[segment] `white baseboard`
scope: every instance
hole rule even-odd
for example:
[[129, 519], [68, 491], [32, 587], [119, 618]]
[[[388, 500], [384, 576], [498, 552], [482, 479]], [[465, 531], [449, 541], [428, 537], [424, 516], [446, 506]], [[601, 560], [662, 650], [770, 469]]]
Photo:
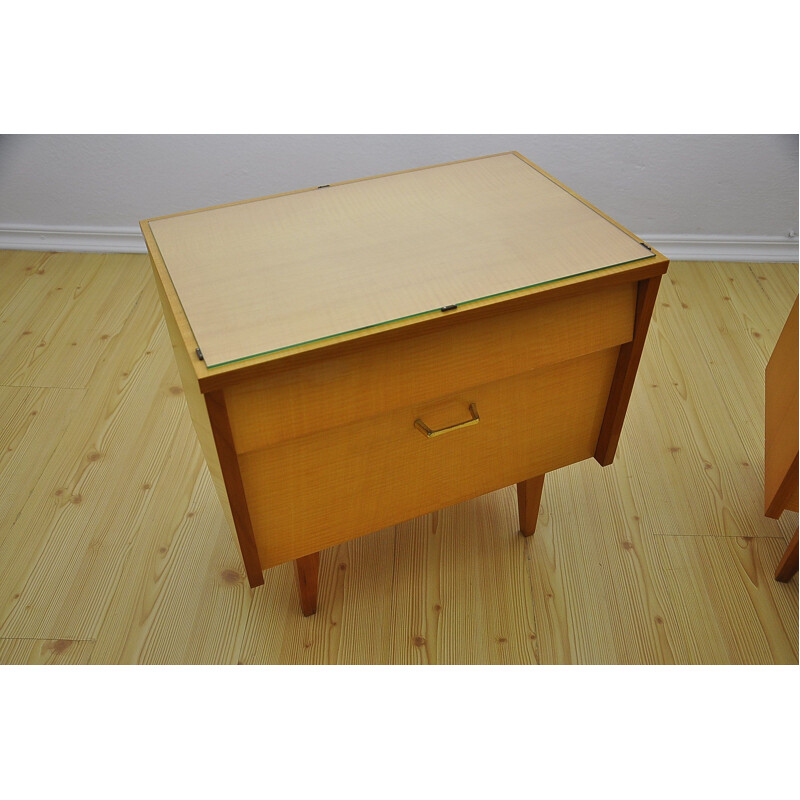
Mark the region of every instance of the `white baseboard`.
[[767, 262], [798, 262], [798, 239], [778, 236], [694, 235], [654, 235], [642, 236], [642, 240], [671, 259], [677, 261]]
[[[674, 261], [740, 261], [763, 262], [798, 262], [798, 239], [778, 236], [660, 235], [642, 235], [643, 240]], [[147, 252], [139, 227], [121, 228], [74, 228], [33, 226], [17, 227], [0, 227], [0, 249], [31, 250], [53, 252], [119, 252], [142, 253]]]
[[0, 249], [9, 250], [31, 250], [47, 252], [110, 252], [143, 253], [147, 251], [142, 234], [138, 227], [122, 228], [82, 228], [50, 227], [30, 225], [16, 228], [0, 226]]

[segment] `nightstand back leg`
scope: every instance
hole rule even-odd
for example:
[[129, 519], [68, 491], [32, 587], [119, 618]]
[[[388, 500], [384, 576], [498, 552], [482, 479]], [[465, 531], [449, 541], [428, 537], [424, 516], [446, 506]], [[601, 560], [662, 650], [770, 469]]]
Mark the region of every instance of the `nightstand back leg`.
[[297, 580], [299, 589], [301, 608], [305, 617], [315, 614], [317, 606], [318, 582], [320, 555], [319, 551], [295, 560]]
[[520, 529], [523, 535], [530, 536], [535, 532], [539, 511], [545, 475], [540, 475], [517, 484], [517, 491]]

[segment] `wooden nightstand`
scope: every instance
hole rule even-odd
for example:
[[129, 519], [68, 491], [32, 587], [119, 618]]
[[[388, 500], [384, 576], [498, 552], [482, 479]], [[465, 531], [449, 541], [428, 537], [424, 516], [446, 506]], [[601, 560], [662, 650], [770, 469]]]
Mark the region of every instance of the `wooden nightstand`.
[[545, 472], [594, 456], [604, 466], [613, 459], [666, 259], [518, 154], [506, 153], [148, 220], [141, 223], [193, 422], [228, 518], [237, 535], [251, 587], [263, 583], [263, 569], [295, 559], [304, 614], [315, 612], [319, 550], [508, 485], [517, 484], [522, 533], [534, 533]]
[[[765, 515], [778, 520], [785, 509], [798, 512], [798, 301], [796, 299], [765, 370]], [[798, 572], [798, 531], [795, 532], [776, 570], [776, 580], [788, 582]]]

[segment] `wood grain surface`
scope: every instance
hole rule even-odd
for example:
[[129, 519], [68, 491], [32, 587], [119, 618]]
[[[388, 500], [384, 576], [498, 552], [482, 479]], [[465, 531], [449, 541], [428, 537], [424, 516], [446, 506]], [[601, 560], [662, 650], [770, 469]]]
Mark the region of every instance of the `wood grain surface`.
[[0, 639], [0, 664], [35, 665], [64, 664], [79, 665], [88, 664], [91, 653], [95, 643], [88, 641], [21, 639]]
[[467, 317], [428, 334], [405, 339], [362, 342], [360, 347], [342, 355], [325, 355], [297, 364], [276, 365], [273, 371], [261, 378], [244, 381], [224, 390], [237, 452], [245, 453], [325, 429], [367, 419], [405, 406], [421, 404], [476, 385], [493, 382], [530, 370], [539, 369], [628, 342], [632, 338], [636, 283], [612, 286], [592, 293], [504, 313], [499, 311], [475, 321]]
[[515, 153], [504, 154], [441, 165], [151, 220], [142, 224], [149, 229], [208, 365], [223, 364], [364, 328], [618, 264], [651, 258], [650, 250]]
[[[794, 511], [775, 521], [764, 516], [764, 370], [798, 291], [796, 264], [673, 263], [662, 284], [614, 464], [604, 469], [591, 460], [547, 474], [534, 536], [520, 536], [515, 486], [510, 486], [321, 552], [318, 613], [306, 619], [298, 605], [293, 564], [266, 570], [264, 585], [252, 591], [194, 432], [146, 257], [4, 252], [0, 261], [0, 663], [209, 664], [683, 664], [798, 663], [798, 578], [782, 585], [771, 577], [798, 522]], [[44, 348], [30, 347], [29, 323], [52, 333]], [[92, 286], [94, 291], [66, 292], [64, 286]]]
[[798, 299], [792, 308], [767, 365], [765, 376], [765, 513], [771, 517], [778, 517], [784, 509], [798, 510]]
[[[245, 454], [240, 460], [242, 478], [262, 565], [268, 567], [328, 547], [339, 541], [372, 532], [389, 522], [398, 523], [468, 498], [506, 486], [592, 456], [604, 412], [619, 348], [610, 348], [559, 364], [469, 389], [431, 403], [408, 407]], [[476, 403], [481, 419], [476, 425], [429, 440], [414, 427], [414, 419], [421, 418], [433, 428], [447, 427], [469, 418], [469, 404]]]

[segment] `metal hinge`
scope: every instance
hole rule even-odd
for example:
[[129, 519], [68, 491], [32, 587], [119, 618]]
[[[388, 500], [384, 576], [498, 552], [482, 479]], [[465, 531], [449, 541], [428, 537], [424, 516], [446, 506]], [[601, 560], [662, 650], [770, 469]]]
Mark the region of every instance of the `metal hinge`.
[[200, 348], [198, 348], [200, 347], [196, 348], [196, 352], [197, 356], [200, 361], [204, 361], [204, 357], [202, 352]]

